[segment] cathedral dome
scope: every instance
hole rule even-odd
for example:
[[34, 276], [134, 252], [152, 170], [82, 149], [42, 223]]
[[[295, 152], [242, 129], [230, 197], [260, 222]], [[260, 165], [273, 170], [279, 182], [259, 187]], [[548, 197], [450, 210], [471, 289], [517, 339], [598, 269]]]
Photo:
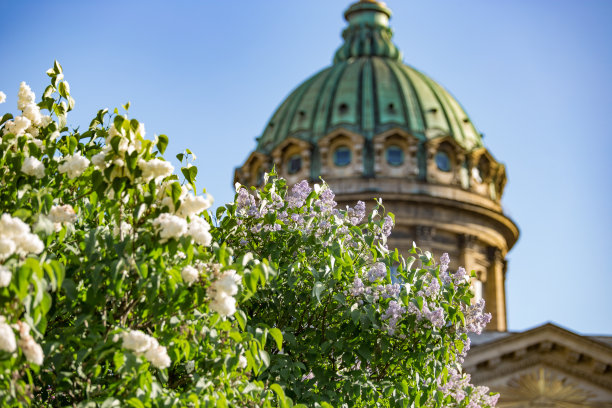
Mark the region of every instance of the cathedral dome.
[[337, 50], [333, 65], [317, 73], [297, 87], [285, 100], [273, 115], [258, 141], [257, 151], [268, 153], [285, 140], [291, 137], [315, 144], [323, 137], [341, 127], [370, 139], [392, 128], [400, 129], [421, 140], [449, 136], [465, 149], [469, 151], [482, 146], [481, 137], [464, 110], [454, 97], [440, 85], [424, 74], [402, 62], [399, 50], [391, 41], [392, 34], [387, 22], [391, 13], [383, 4], [371, 1], [360, 1], [349, 8], [345, 14], [349, 25], [343, 32], [344, 44]]
[[384, 4], [374, 0], [361, 0], [349, 7], [344, 16], [349, 24], [343, 32], [344, 41], [335, 54], [333, 64], [305, 81], [288, 96], [273, 115], [258, 140], [257, 147], [236, 171], [234, 181], [245, 185], [258, 186], [262, 184], [264, 173], [272, 168], [291, 185], [303, 180], [318, 182], [322, 179], [333, 189], [338, 206], [353, 205], [359, 199], [373, 206], [374, 198], [381, 198], [386, 210], [395, 215], [395, 226], [388, 245], [406, 254], [415, 242], [436, 254], [449, 253], [452, 260], [475, 272], [474, 287], [476, 298], [483, 297], [493, 317], [489, 327], [502, 331], [506, 329], [505, 304], [505, 256], [519, 238], [518, 226], [502, 212], [501, 199], [506, 181], [505, 166], [497, 161], [483, 145], [482, 138], [457, 100], [441, 86], [426, 75], [403, 63], [400, 51], [393, 43], [389, 20], [391, 12]]

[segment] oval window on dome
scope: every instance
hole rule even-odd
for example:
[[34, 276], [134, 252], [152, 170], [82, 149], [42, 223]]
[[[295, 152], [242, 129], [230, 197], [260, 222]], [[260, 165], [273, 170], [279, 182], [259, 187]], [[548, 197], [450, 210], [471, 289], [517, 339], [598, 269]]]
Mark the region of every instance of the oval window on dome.
[[451, 161], [449, 156], [446, 152], [442, 151], [438, 151], [435, 156], [435, 162], [439, 170], [443, 171], [444, 172], [450, 172], [451, 170]]
[[334, 152], [333, 157], [334, 164], [337, 166], [345, 166], [351, 163], [351, 151], [349, 147], [345, 146], [342, 146], [337, 148]]
[[302, 168], [302, 159], [301, 155], [297, 154], [290, 156], [288, 163], [287, 169], [289, 174], [295, 174], [299, 172]]
[[402, 148], [396, 145], [390, 145], [386, 150], [386, 159], [388, 164], [394, 166], [399, 166], [403, 164], [404, 160], [404, 153]]

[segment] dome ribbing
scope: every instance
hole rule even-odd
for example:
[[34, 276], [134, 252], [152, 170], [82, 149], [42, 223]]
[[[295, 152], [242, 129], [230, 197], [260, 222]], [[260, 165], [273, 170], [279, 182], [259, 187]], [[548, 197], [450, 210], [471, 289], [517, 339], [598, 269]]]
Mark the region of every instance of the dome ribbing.
[[450, 135], [460, 145], [469, 151], [482, 146], [481, 137], [460, 105], [450, 93], [426, 75], [401, 62], [401, 53], [391, 40], [392, 33], [387, 23], [391, 13], [383, 4], [373, 1], [361, 1], [351, 6], [344, 15], [350, 24], [343, 32], [344, 42], [337, 51], [332, 66], [321, 71], [298, 86], [285, 100], [273, 115], [258, 141], [257, 150], [266, 153], [289, 137], [294, 137], [314, 144], [322, 137], [341, 127], [370, 139], [391, 128], [399, 128], [422, 140]]

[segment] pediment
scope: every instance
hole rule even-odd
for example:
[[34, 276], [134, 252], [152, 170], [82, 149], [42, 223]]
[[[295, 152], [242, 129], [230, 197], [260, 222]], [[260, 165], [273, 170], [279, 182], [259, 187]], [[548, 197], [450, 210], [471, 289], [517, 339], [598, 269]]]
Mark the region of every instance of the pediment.
[[476, 384], [489, 386], [493, 390], [501, 393], [499, 408], [540, 407], [612, 407], [612, 346], [608, 343], [586, 336], [582, 336], [549, 323], [527, 331], [496, 336], [491, 333], [484, 335], [493, 339], [479, 344], [482, 339], [476, 338], [465, 362], [464, 369], [472, 375], [472, 381]]

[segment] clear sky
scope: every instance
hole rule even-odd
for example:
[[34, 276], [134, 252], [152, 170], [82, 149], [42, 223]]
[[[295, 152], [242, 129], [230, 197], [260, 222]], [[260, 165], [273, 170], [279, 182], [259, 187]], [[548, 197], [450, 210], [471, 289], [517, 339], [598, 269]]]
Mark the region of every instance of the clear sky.
[[[522, 330], [550, 321], [581, 333], [612, 335], [612, 238], [612, 180], [611, 141], [612, 99], [612, 1], [518, 0], [504, 2], [487, 0], [431, 0], [425, 1], [389, 0], [396, 43], [403, 52], [405, 62], [418, 68], [446, 87], [462, 104], [479, 130], [486, 135], [484, 142], [496, 158], [506, 164], [509, 178], [503, 201], [505, 211], [521, 227], [521, 238], [508, 257], [507, 292], [510, 330]], [[317, 71], [329, 65], [345, 24], [342, 15], [350, 2], [346, 0], [166, 1], [1, 0], [3, 20], [0, 26], [0, 88], [9, 98], [0, 111], [16, 111], [16, 95], [20, 81], [27, 81], [39, 97], [49, 80], [44, 73], [57, 58], [62, 64], [77, 104], [68, 122], [85, 127], [98, 109], [131, 102], [130, 115], [144, 122], [149, 135], [164, 133], [170, 136], [170, 157], [188, 147], [198, 156], [199, 184], [214, 195], [218, 204], [231, 201], [233, 169], [243, 163], [273, 111], [292, 89]]]

